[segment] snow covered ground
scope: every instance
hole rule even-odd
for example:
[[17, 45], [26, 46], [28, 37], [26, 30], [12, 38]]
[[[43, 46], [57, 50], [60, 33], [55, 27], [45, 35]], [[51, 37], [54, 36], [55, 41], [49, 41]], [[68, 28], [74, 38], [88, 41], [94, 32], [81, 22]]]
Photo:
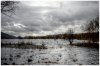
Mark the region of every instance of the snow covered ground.
[[[57, 40], [39, 39], [40, 40], [35, 39], [30, 41], [34, 44], [44, 44], [49, 48], [47, 49], [24, 49], [8, 48], [1, 48], [1, 62], [2, 66], [4, 64], [8, 64], [13, 65], [11, 64], [15, 65], [13, 64], [22, 65], [43, 65], [41, 64], [45, 65], [44, 64], [48, 65], [51, 64], [49, 65], [53, 64], [62, 65], [64, 64], [69, 65], [93, 65], [91, 64], [98, 65], [99, 63], [99, 50], [95, 48], [91, 48], [83, 47], [72, 46], [68, 45], [68, 42], [64, 40]], [[12, 39], [11, 41], [13, 41]]]

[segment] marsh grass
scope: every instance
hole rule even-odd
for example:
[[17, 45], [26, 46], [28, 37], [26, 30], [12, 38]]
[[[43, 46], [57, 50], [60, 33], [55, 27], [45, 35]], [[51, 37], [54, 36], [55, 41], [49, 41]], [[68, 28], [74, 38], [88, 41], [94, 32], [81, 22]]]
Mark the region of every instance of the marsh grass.
[[87, 47], [95, 48], [99, 48], [99, 43], [73, 43], [72, 46], [76, 46]]
[[32, 44], [31, 42], [26, 42], [28, 43], [23, 42], [20, 42], [16, 43], [1, 43], [1, 47], [16, 48], [23, 49], [31, 49], [29, 48], [34, 49], [47, 49], [47, 45], [46, 47], [45, 44], [39, 45]]

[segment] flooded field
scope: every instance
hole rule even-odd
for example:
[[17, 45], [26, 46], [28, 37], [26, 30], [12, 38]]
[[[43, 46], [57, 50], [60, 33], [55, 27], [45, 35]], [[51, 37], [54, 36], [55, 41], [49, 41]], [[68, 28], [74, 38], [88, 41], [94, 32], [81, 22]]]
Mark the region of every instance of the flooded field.
[[[4, 42], [8, 43], [9, 41], [9, 43], [20, 42], [24, 41], [25, 42], [32, 42], [32, 44], [38, 44], [36, 45], [40, 44], [38, 45], [45, 44], [47, 47], [47, 49], [26, 49], [10, 48], [6, 48], [2, 47], [1, 50], [1, 64], [4, 65], [10, 64], [11, 65], [46, 65], [44, 64], [49, 65], [53, 64], [58, 65], [98, 65], [99, 63], [99, 49], [95, 48], [81, 47], [74, 46], [70, 46], [68, 41], [59, 39], [58, 40], [48, 39], [32, 39], [34, 40], [30, 39], [30, 40], [28, 39], [24, 40], [12, 39], [8, 40], [6, 39], [1, 41]], [[80, 41], [76, 40], [73, 42], [82, 42], [84, 41]]]

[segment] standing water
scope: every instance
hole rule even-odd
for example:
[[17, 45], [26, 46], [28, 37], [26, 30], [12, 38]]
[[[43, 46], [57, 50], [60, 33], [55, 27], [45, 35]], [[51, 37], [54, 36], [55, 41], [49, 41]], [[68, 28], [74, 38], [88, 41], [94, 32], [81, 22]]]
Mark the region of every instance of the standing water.
[[[36, 65], [40, 64], [38, 65], [44, 64], [42, 65], [47, 64], [56, 64], [63, 65], [61, 64], [70, 65], [98, 65], [99, 63], [99, 50], [96, 48], [81, 47], [77, 46], [70, 46], [68, 41], [60, 39], [55, 40], [51, 39], [19, 39], [21, 40], [17, 39], [2, 39], [2, 43], [11, 43], [26, 42], [32, 42], [30, 43], [38, 45], [45, 44], [47, 47], [47, 49], [26, 49], [10, 48], [6, 48], [2, 47], [1, 50], [1, 62], [2, 66], [3, 64], [7, 65], [5, 64], [15, 65], [13, 64], [20, 65]], [[82, 42], [82, 40], [76, 40], [73, 42]]]

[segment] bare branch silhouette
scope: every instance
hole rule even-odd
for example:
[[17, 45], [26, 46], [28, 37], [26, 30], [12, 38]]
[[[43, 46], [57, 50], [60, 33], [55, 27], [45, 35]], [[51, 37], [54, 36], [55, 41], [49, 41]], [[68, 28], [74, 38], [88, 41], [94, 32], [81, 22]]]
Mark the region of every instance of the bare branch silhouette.
[[1, 13], [7, 16], [10, 16], [15, 13], [15, 9], [17, 8], [17, 4], [20, 2], [16, 1], [1, 1]]

